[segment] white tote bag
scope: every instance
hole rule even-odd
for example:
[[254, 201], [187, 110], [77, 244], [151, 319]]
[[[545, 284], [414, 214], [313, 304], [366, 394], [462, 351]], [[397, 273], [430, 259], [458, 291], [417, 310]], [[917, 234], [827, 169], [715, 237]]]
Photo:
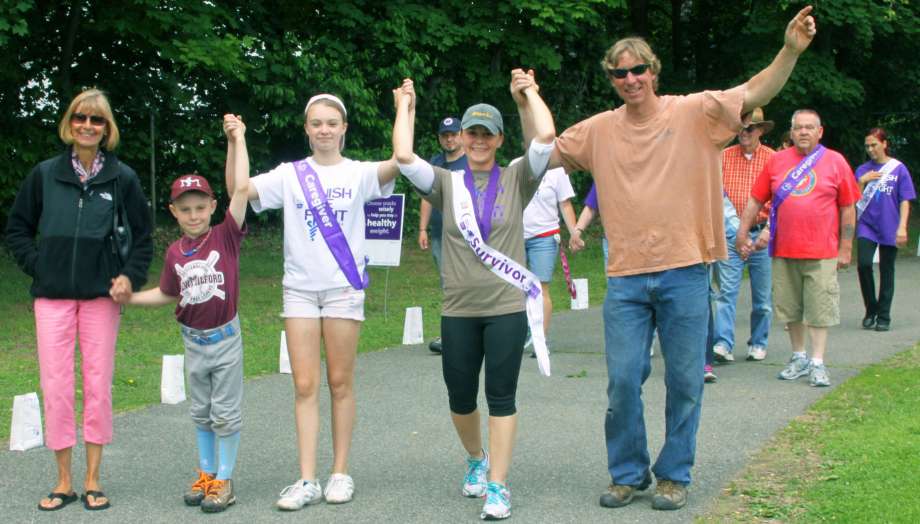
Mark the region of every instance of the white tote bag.
[[18, 395], [14, 397], [10, 437], [10, 451], [23, 451], [43, 445], [43, 434], [39, 400], [36, 392], [23, 395]]
[[286, 338], [286, 331], [281, 331], [279, 355], [279, 373], [284, 374], [291, 374], [292, 372]]
[[407, 307], [404, 322], [404, 331], [402, 345], [409, 345], [420, 344], [424, 342], [423, 331], [422, 307]]
[[572, 280], [576, 290], [576, 298], [571, 299], [571, 310], [583, 310], [589, 308], [589, 294], [588, 279], [582, 278], [577, 278]]
[[161, 402], [164, 404], [177, 404], [186, 400], [184, 375], [184, 355], [164, 355], [163, 359], [161, 385]]

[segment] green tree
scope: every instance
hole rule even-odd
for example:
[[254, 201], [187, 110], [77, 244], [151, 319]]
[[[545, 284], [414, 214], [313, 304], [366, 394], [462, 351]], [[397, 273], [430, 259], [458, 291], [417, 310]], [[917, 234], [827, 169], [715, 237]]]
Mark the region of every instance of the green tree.
[[[534, 68], [543, 95], [555, 114], [558, 132], [590, 115], [621, 104], [598, 64], [604, 53], [619, 37], [636, 34], [647, 38], [663, 62], [659, 92], [677, 94], [736, 86], [767, 65], [782, 45], [782, 30], [802, 3], [790, 1], [727, 3], [710, 0], [513, 0], [495, 3], [478, 0], [447, 0], [435, 3], [405, 0], [300, 1], [84, 0], [0, 0], [0, 122], [6, 132], [0, 139], [0, 202], [9, 204], [29, 167], [60, 150], [56, 129], [63, 107], [79, 90], [92, 85], [109, 91], [124, 141], [117, 153], [138, 171], [148, 191], [151, 144], [156, 146], [158, 208], [162, 209], [170, 179], [195, 169], [212, 180], [220, 193], [225, 148], [219, 121], [225, 111], [244, 115], [254, 173], [309, 154], [302, 128], [304, 102], [316, 92], [332, 92], [343, 98], [350, 114], [346, 154], [357, 159], [381, 159], [390, 156], [391, 90], [407, 75], [415, 79], [419, 97], [416, 149], [425, 155], [436, 152], [435, 124], [443, 115], [459, 115], [467, 105], [485, 100], [505, 113], [507, 139], [500, 156], [506, 161], [521, 152], [519, 125], [507, 87], [509, 71], [515, 67]], [[843, 151], [855, 165], [863, 160], [862, 139], [869, 126], [887, 125], [895, 139], [895, 154], [920, 171], [917, 80], [920, 70], [914, 63], [920, 47], [920, 7], [910, 0], [837, 0], [821, 4], [815, 15], [820, 33], [801, 60], [786, 87], [765, 111], [783, 129], [794, 108], [811, 107], [821, 112], [826, 128], [825, 144]], [[591, 181], [580, 173], [573, 178], [582, 195]], [[398, 189], [410, 194], [410, 215], [418, 206], [402, 180]], [[153, 119], [157, 136], [149, 134]]]

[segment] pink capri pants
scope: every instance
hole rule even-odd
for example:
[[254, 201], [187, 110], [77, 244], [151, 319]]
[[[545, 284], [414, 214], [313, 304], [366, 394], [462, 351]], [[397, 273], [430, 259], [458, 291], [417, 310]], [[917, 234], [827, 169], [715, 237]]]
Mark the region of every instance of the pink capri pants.
[[120, 320], [119, 307], [109, 296], [86, 300], [37, 298], [34, 303], [38, 354], [45, 420], [46, 446], [55, 451], [72, 447], [76, 444], [74, 352], [78, 336], [82, 360], [83, 394], [83, 434], [85, 442], [103, 445], [112, 441], [112, 398], [111, 391], [116, 340]]

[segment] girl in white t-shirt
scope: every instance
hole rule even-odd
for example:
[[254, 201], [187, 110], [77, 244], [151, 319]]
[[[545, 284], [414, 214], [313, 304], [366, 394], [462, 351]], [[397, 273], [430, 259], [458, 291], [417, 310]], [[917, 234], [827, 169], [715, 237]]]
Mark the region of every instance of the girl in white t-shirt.
[[560, 248], [559, 214], [561, 213], [570, 238], [574, 236], [576, 219], [571, 200], [575, 194], [569, 178], [563, 168], [555, 168], [546, 172], [535, 195], [524, 210], [523, 219], [525, 246], [528, 267], [539, 279], [542, 287], [544, 332], [548, 333], [552, 311], [552, 304], [549, 287]]
[[[283, 316], [295, 391], [294, 407], [300, 472], [300, 478], [281, 492], [277, 505], [282, 510], [293, 510], [325, 500], [329, 503], [350, 502], [354, 492], [354, 481], [346, 472], [355, 414], [354, 371], [359, 332], [364, 319], [363, 308], [367, 281], [364, 242], [364, 202], [391, 194], [399, 170], [394, 159], [381, 162], [355, 161], [342, 156], [347, 125], [347, 113], [342, 101], [333, 95], [321, 94], [310, 99], [304, 111], [304, 127], [313, 154], [304, 161], [282, 164], [271, 171], [251, 179], [249, 197], [254, 211], [283, 208], [284, 236]], [[333, 467], [324, 492], [316, 474], [316, 455], [319, 424], [318, 392], [321, 379], [321, 344], [325, 347], [327, 374], [332, 406]], [[336, 240], [336, 223], [345, 240]], [[322, 205], [323, 194], [329, 205]], [[327, 244], [327, 235], [334, 239]]]

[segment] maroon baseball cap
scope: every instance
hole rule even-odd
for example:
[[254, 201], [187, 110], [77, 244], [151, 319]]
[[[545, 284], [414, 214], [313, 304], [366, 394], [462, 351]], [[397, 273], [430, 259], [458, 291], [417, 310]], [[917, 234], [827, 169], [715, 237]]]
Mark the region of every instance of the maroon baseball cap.
[[178, 177], [172, 184], [171, 189], [170, 200], [174, 201], [183, 194], [189, 191], [197, 191], [205, 194], [210, 197], [214, 198], [213, 192], [207, 180], [199, 174], [189, 174]]

